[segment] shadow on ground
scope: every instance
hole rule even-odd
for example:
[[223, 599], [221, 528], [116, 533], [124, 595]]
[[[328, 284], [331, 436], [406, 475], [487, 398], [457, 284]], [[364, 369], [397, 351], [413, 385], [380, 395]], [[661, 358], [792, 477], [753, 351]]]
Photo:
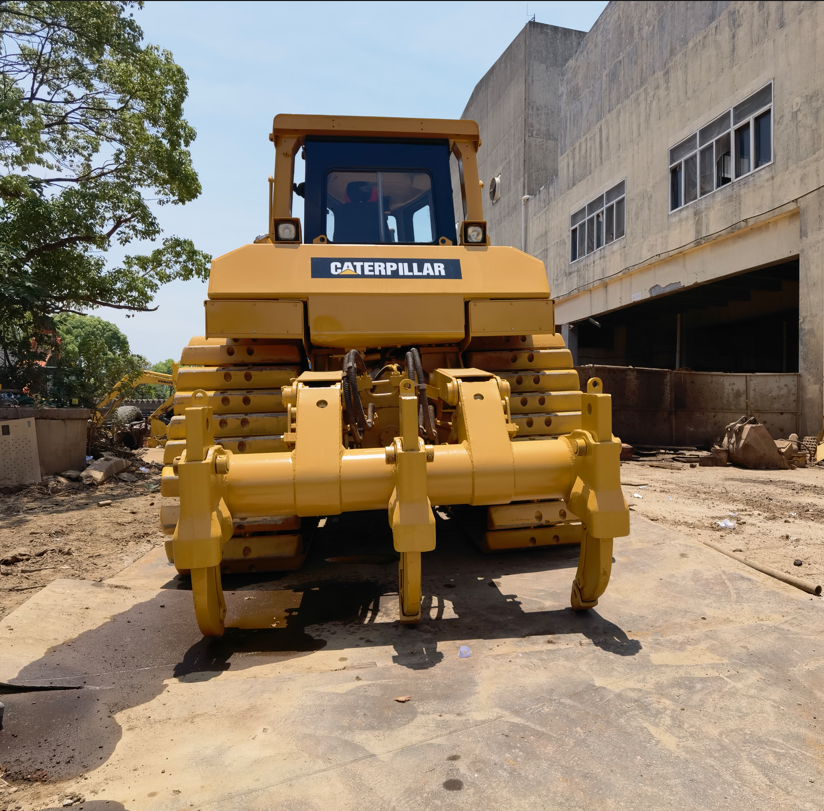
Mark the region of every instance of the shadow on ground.
[[[439, 518], [438, 550], [424, 556], [424, 619], [418, 627], [401, 627], [397, 621], [377, 621], [383, 604], [397, 600], [397, 570], [384, 513], [343, 516], [314, 533], [310, 558], [303, 571], [284, 575], [224, 576], [229, 620], [254, 627], [229, 627], [221, 639], [205, 639], [198, 633], [187, 582], [175, 577], [153, 598], [112, 617], [108, 622], [49, 650], [42, 658], [23, 669], [2, 698], [6, 705], [5, 727], [0, 734], [0, 759], [10, 780], [46, 781], [72, 778], [94, 769], [110, 757], [122, 734], [114, 714], [150, 701], [163, 692], [168, 678], [205, 680], [224, 672], [311, 654], [322, 649], [348, 651], [394, 645], [394, 663], [415, 671], [435, 667], [443, 660], [439, 643], [472, 639], [507, 639], [546, 635], [582, 634], [603, 650], [622, 656], [636, 655], [641, 645], [595, 611], [579, 614], [568, 608], [568, 589], [557, 593], [558, 609], [525, 612], [516, 595], [502, 593], [500, 579], [507, 575], [568, 570], [571, 584], [579, 549], [562, 546], [487, 557], [477, 552], [463, 532]], [[364, 664], [340, 657], [354, 668]], [[100, 803], [100, 809], [119, 807]], [[42, 690], [45, 685], [64, 689]], [[340, 562], [351, 556], [355, 563]]]

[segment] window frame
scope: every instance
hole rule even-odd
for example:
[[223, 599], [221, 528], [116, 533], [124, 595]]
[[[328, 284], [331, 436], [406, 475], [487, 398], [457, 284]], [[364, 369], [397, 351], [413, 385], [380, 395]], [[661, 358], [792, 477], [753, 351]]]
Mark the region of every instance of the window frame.
[[[626, 178], [608, 187], [588, 202], [578, 207], [569, 217], [569, 264], [573, 264], [613, 244], [626, 236], [626, 195]], [[619, 237], [615, 235], [617, 231], [616, 211], [620, 202], [623, 202], [623, 231]], [[607, 215], [609, 209], [612, 209], [612, 238], [608, 242]], [[623, 185], [623, 190], [620, 194], [616, 194], [607, 202], [607, 195], [616, 191]], [[577, 222], [572, 221], [578, 216]], [[592, 232], [592, 241], [589, 237]]]
[[[775, 122], [774, 109], [774, 81], [771, 80], [741, 101], [690, 134], [668, 149], [668, 183], [669, 215], [673, 214], [700, 200], [705, 198], [773, 164], [775, 160], [774, 126]], [[770, 112], [770, 160], [759, 166], [755, 166], [756, 159], [755, 142], [755, 120], [767, 112]], [[728, 182], [718, 185], [718, 156], [716, 156], [716, 145], [727, 134], [730, 139], [730, 176]], [[734, 113], [736, 107], [765, 90], [770, 87], [770, 100], [736, 124]], [[738, 175], [738, 134], [745, 126], [749, 132], [749, 156], [750, 168], [744, 173]], [[714, 187], [705, 193], [701, 192], [701, 153], [711, 148], [712, 182]], [[686, 200], [686, 174], [685, 161], [694, 157], [696, 161], [696, 197], [690, 201]], [[721, 119], [725, 114], [728, 118], [729, 128], [716, 134], [705, 144], [700, 143], [700, 132]], [[695, 140], [692, 151], [681, 154], [677, 160], [672, 161], [671, 152], [691, 138]], [[680, 204], [674, 207], [673, 171], [680, 169], [681, 176], [679, 182]]]

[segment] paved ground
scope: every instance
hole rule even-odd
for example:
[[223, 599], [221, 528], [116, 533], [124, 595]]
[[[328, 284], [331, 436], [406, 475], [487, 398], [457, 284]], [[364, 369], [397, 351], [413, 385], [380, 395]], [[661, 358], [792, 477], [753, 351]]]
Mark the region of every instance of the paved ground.
[[[484, 558], [452, 521], [439, 520], [439, 549], [425, 557], [425, 621], [416, 631], [397, 626], [396, 571], [384, 515], [342, 517], [317, 531], [306, 570], [276, 579], [226, 579], [230, 615], [251, 614], [269, 630], [230, 629], [222, 641], [204, 642], [194, 624], [190, 595], [156, 549], [106, 583], [57, 579], [0, 622], [0, 680], [26, 686], [26, 692], [6, 693], [5, 729], [0, 733], [0, 760], [14, 792], [0, 795], [0, 809], [60, 807], [66, 796], [83, 797], [84, 811], [218, 809], [507, 809], [821, 809], [824, 782], [824, 603], [634, 514], [632, 537], [616, 542], [613, 582], [596, 610], [577, 616], [567, 605], [578, 550], [559, 548]], [[343, 554], [377, 555], [350, 563], [326, 560]], [[460, 645], [471, 647], [471, 658], [458, 659]], [[35, 686], [80, 688], [31, 692]]]

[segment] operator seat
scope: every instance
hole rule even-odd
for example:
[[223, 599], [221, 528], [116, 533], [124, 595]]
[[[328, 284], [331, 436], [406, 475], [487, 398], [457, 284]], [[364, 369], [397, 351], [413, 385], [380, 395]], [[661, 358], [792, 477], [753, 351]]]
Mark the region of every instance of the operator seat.
[[380, 243], [379, 206], [378, 202], [370, 202], [375, 184], [367, 181], [355, 181], [347, 184], [346, 191], [348, 202], [335, 211], [334, 243], [376, 244]]

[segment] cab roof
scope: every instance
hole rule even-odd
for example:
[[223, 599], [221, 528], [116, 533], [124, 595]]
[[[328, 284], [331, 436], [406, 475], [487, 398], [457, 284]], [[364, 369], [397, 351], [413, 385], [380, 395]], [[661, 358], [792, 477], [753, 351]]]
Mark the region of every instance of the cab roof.
[[447, 139], [451, 141], [471, 142], [480, 147], [479, 127], [475, 121], [466, 120], [399, 118], [376, 117], [279, 114], [274, 117], [272, 137], [286, 136], [339, 135], [348, 137], [397, 138]]

